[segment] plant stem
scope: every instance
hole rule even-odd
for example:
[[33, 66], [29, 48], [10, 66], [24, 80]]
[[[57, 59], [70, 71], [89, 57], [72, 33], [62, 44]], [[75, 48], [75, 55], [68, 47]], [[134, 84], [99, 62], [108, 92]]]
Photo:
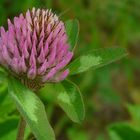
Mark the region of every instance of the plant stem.
[[21, 116], [18, 128], [18, 131], [16, 140], [23, 140], [24, 138], [25, 126], [26, 128], [26, 123], [22, 117]]

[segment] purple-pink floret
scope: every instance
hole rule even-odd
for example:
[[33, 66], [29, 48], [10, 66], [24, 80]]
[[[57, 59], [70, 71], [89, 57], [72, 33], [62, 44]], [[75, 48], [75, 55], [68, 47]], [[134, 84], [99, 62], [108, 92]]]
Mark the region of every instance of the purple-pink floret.
[[42, 10], [33, 8], [30, 12], [29, 9], [24, 16], [22, 13], [19, 17], [15, 17], [13, 23], [8, 19], [8, 28], [7, 32], [2, 26], [0, 29], [0, 64], [4, 67], [11, 71], [17, 76], [24, 77], [24, 79], [33, 80], [38, 81], [43, 83], [48, 82], [58, 82], [63, 80], [67, 77], [69, 73], [69, 69], [64, 69], [65, 67], [70, 61], [73, 55], [74, 54], [67, 49], [69, 49], [68, 38], [66, 34], [64, 23], [58, 19], [58, 17], [49, 10]]

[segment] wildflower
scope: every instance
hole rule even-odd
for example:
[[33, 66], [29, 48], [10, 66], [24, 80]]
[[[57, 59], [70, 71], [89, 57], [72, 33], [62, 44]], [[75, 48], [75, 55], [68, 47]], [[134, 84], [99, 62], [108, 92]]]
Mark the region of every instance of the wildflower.
[[67, 36], [64, 23], [54, 14], [50, 10], [38, 9], [33, 8], [31, 11], [28, 10], [25, 15], [21, 14], [17, 17], [15, 17], [13, 23], [8, 19], [8, 28], [7, 32], [2, 26], [0, 29], [0, 65], [7, 69], [15, 76], [21, 80], [25, 84], [29, 87], [34, 88], [42, 86], [46, 82], [58, 82], [63, 80], [69, 75], [69, 70], [64, 68], [70, 61], [73, 55], [73, 53], [69, 51], [69, 45], [67, 41]]

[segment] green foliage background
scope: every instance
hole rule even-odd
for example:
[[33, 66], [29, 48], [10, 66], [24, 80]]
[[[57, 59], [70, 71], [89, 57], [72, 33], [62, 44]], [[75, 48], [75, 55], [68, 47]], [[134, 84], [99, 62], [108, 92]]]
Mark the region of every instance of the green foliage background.
[[[129, 53], [128, 57], [104, 67], [93, 71], [91, 70], [87, 72], [70, 77], [80, 88], [84, 97], [86, 109], [86, 117], [81, 125], [75, 124], [69, 120], [63, 111], [53, 104], [55, 94], [51, 85], [48, 86], [40, 91], [40, 97], [46, 106], [49, 119], [55, 131], [58, 140], [131, 140], [138, 140], [140, 133], [140, 114], [139, 116], [140, 108], [140, 42], [140, 0], [23, 0], [25, 1], [17, 0], [0, 0], [0, 25], [7, 26], [7, 18], [13, 19], [12, 18], [22, 12], [24, 12], [28, 9], [33, 7], [44, 8], [50, 8], [64, 20], [76, 18], [79, 20], [80, 28], [80, 32], [78, 42], [75, 51], [75, 58], [81, 54], [94, 49], [119, 46], [120, 47], [126, 47]], [[8, 140], [15, 139], [15, 134], [17, 126], [17, 122], [18, 118], [15, 114], [16, 110], [12, 102], [7, 94], [6, 83], [0, 83], [2, 85], [0, 91], [0, 140]], [[28, 129], [26, 133], [28, 134]]]

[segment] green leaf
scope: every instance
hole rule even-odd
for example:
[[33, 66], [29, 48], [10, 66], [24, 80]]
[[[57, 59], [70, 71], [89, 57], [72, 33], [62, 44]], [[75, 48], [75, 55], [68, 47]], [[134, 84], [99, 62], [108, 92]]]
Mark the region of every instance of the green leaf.
[[109, 132], [109, 134], [110, 140], [123, 140], [116, 134], [118, 133], [114, 133], [116, 132], [110, 129]]
[[0, 122], [8, 118], [12, 115], [13, 115], [14, 110], [16, 110], [16, 109], [13, 102], [12, 101], [8, 93], [7, 85], [6, 76], [4, 79], [0, 84]]
[[68, 41], [70, 45], [70, 50], [74, 50], [75, 47], [77, 43], [79, 32], [79, 23], [77, 19], [73, 19], [75, 20], [69, 20], [65, 22], [66, 30], [68, 37]]
[[135, 105], [127, 104], [127, 108], [131, 116], [133, 124], [135, 127], [136, 128], [140, 130], [140, 105]]
[[[84, 131], [80, 130], [74, 128], [76, 127], [72, 127], [68, 129], [67, 132], [67, 133], [69, 140], [89, 140], [90, 139], [88, 133], [87, 132], [83, 130]], [[76, 136], [76, 137], [75, 138], [75, 136]]]
[[16, 132], [17, 133], [18, 119], [16, 118], [11, 118], [2, 122], [0, 122], [0, 140], [11, 140], [12, 138], [12, 140], [16, 139], [16, 134], [17, 136]]
[[4, 84], [2, 83], [6, 81], [6, 73], [0, 66], [0, 84]]
[[138, 124], [138, 121], [140, 125], [140, 105], [135, 105], [127, 104], [127, 108], [131, 115], [133, 120], [136, 121], [137, 121]]
[[[127, 124], [123, 123], [120, 123], [112, 125], [109, 129], [109, 131], [113, 132], [115, 134], [116, 132], [117, 139], [115, 140], [138, 140], [140, 137], [140, 132], [134, 129]], [[113, 138], [112, 140], [114, 140]]]
[[94, 50], [82, 56], [81, 56], [73, 61], [68, 67], [70, 70], [70, 74], [72, 75], [80, 73], [86, 71], [91, 68], [94, 69], [95, 69], [108, 64], [117, 60], [118, 60], [127, 55], [126, 49], [122, 48], [106, 48], [102, 49]]
[[34, 134], [38, 140], [55, 140], [54, 132], [53, 131], [48, 121], [45, 110], [44, 106], [40, 99], [31, 91], [23, 86], [19, 81], [13, 78], [9, 78], [8, 84], [9, 88], [9, 92], [19, 111], [28, 124]]
[[79, 123], [81, 123], [81, 120], [82, 122], [85, 116], [85, 111], [82, 97], [79, 89], [76, 85], [71, 82], [67, 80], [66, 80], [62, 82], [62, 84], [64, 88], [64, 90], [61, 90], [61, 91], [58, 96], [57, 99], [58, 99], [58, 103], [60, 106], [66, 113], [72, 121]]

